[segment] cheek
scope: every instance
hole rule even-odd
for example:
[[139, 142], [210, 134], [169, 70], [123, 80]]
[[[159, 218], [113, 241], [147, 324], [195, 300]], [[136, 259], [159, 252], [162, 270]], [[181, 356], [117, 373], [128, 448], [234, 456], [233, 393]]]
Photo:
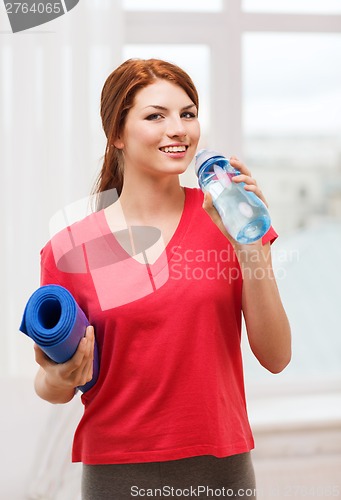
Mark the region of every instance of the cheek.
[[198, 142], [200, 137], [201, 130], [200, 129], [200, 124], [199, 122], [195, 122], [197, 123], [193, 124], [193, 128], [191, 132], [192, 140]]
[[138, 129], [134, 131], [134, 141], [138, 143], [143, 147], [144, 146], [154, 145], [154, 144], [159, 142], [160, 138], [160, 133], [157, 128], [143, 127], [139, 127]]

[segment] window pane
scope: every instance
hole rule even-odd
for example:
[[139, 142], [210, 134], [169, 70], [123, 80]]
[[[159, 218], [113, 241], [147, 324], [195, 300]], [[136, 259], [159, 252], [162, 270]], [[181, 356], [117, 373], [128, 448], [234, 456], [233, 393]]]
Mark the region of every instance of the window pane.
[[223, 9], [223, 0], [174, 0], [170, 2], [163, 0], [123, 0], [123, 7], [127, 10], [144, 10], [167, 11], [219, 11]]
[[337, 133], [341, 128], [341, 64], [337, 63], [341, 50], [341, 36], [325, 34], [246, 34], [244, 38], [244, 96], [247, 105], [245, 109], [245, 132], [250, 133], [282, 134], [286, 133], [322, 135], [326, 136]]
[[243, 0], [242, 4], [243, 6], [243, 10], [251, 12], [276, 12], [289, 13], [326, 14], [341, 13], [341, 4], [340, 0], [296, 0]]
[[257, 175], [261, 182], [271, 207], [276, 226], [283, 235], [302, 227], [311, 225], [323, 217], [341, 217], [341, 65], [337, 64], [341, 50], [341, 36], [326, 34], [273, 34], [245, 34], [243, 42], [244, 57], [243, 116], [245, 154], [251, 166], [257, 164]]

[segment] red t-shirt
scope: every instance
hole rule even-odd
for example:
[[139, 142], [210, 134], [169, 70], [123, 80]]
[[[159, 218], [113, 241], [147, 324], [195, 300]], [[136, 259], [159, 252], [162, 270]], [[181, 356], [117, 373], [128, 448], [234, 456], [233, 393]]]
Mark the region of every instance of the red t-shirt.
[[[121, 246], [109, 228], [103, 210], [91, 215], [60, 232], [42, 249], [42, 284], [59, 283], [71, 292], [95, 329], [100, 359], [100, 371], [97, 383], [83, 395], [84, 413], [74, 436], [73, 460], [91, 464], [129, 463], [171, 460], [202, 455], [226, 456], [246, 452], [253, 448], [253, 439], [247, 416], [240, 345], [242, 280], [239, 265], [231, 245], [202, 209], [203, 195], [199, 189], [186, 188], [185, 206], [178, 226], [166, 249], [154, 263], [150, 263], [148, 249], [159, 242], [160, 233], [154, 228], [142, 228], [138, 260], [131, 257]], [[274, 240], [277, 236], [272, 227], [263, 239], [263, 243]]]

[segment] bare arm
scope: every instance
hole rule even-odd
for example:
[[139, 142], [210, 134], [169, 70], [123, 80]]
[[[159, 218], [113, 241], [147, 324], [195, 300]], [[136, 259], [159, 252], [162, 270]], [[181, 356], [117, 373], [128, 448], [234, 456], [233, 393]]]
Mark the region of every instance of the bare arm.
[[[274, 373], [278, 373], [284, 369], [291, 360], [291, 332], [289, 323], [279, 294], [272, 266], [270, 243], [262, 245], [261, 240], [249, 245], [240, 245], [228, 234], [218, 213], [212, 203], [211, 195], [206, 193], [203, 207], [216, 225], [229, 240], [234, 248], [242, 271], [243, 277], [242, 307], [246, 325], [248, 337], [251, 349], [258, 360], [265, 368]], [[254, 179], [244, 164], [235, 159], [229, 161], [243, 174], [233, 179], [237, 182], [246, 182], [246, 189], [253, 192], [266, 202]]]
[[272, 267], [270, 244], [263, 245], [256, 245], [250, 252], [253, 256], [244, 252], [237, 254], [243, 275], [242, 307], [249, 341], [251, 349], [258, 360], [263, 366], [273, 373], [278, 373], [284, 369], [291, 360], [291, 335], [289, 322], [282, 304]]
[[34, 345], [36, 362], [40, 365], [38, 372], [35, 379], [35, 389], [38, 396], [51, 403], [59, 404], [69, 402], [74, 396], [76, 387], [83, 385], [92, 379], [94, 344], [94, 331], [92, 325], [86, 329], [86, 335], [80, 342], [76, 352], [70, 360], [64, 363], [58, 364], [49, 359], [37, 345]]

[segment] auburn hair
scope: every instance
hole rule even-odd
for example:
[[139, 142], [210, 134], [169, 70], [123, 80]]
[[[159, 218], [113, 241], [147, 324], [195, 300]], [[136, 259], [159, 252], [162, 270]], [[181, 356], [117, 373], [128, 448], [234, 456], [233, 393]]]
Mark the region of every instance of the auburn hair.
[[101, 93], [101, 116], [103, 129], [107, 138], [107, 142], [102, 167], [93, 189], [93, 194], [97, 195], [97, 209], [99, 210], [107, 206], [120, 196], [123, 185], [124, 168], [122, 151], [114, 146], [115, 142], [123, 132], [127, 114], [134, 104], [135, 95], [138, 91], [160, 79], [167, 80], [181, 87], [198, 108], [198, 94], [195, 86], [189, 75], [177, 65], [163, 60], [155, 59], [129, 59], [124, 62], [111, 73], [106, 80]]

